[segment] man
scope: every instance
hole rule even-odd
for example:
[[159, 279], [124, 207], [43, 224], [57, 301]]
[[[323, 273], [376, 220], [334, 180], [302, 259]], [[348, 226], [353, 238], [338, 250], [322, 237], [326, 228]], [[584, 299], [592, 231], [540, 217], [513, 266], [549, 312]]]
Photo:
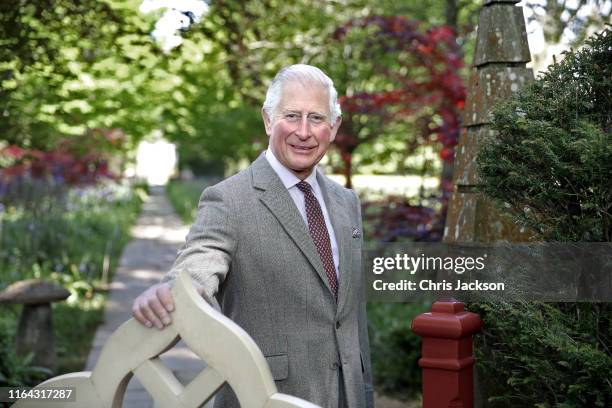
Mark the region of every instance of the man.
[[[171, 270], [160, 283], [147, 290], [134, 301], [133, 314], [144, 325], [162, 328], [169, 323], [172, 304], [169, 287], [180, 271], [187, 270], [201, 291], [211, 300], [215, 295], [223, 312], [251, 335], [265, 356], [280, 392], [302, 398], [326, 408], [373, 408], [373, 393], [361, 266], [361, 218], [359, 201], [355, 193], [329, 180], [316, 167], [334, 139], [341, 122], [337, 93], [331, 80], [318, 68], [306, 65], [293, 65], [280, 71], [270, 85], [261, 111], [270, 146], [249, 168], [204, 191], [200, 200], [198, 216]], [[215, 407], [239, 407], [235, 397], [227, 387], [216, 395]]]

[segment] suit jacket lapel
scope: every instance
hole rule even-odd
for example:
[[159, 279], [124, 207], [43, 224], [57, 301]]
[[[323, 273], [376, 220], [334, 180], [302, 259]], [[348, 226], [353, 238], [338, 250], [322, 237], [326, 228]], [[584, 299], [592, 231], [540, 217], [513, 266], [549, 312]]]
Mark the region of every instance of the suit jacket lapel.
[[271, 167], [263, 154], [252, 164], [253, 185], [256, 189], [261, 190], [260, 200], [278, 220], [287, 233], [306, 257], [328, 289], [331, 294], [331, 289], [322, 262], [311, 238], [308, 229], [293, 200], [277, 175]]
[[352, 280], [350, 273], [350, 264], [351, 260], [350, 245], [351, 236], [349, 231], [351, 226], [349, 217], [345, 210], [346, 204], [342, 196], [338, 191], [338, 187], [328, 181], [321, 172], [317, 172], [317, 179], [322, 192], [334, 231], [336, 240], [339, 250], [339, 280], [338, 303], [337, 311], [340, 312], [347, 300]]

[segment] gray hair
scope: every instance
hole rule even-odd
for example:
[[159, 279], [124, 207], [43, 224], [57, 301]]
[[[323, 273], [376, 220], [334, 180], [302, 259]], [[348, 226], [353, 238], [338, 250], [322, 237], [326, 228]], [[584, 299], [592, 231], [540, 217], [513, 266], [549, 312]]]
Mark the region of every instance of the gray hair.
[[321, 70], [314, 66], [302, 64], [296, 64], [284, 68], [279, 71], [268, 88], [263, 106], [266, 113], [272, 118], [276, 112], [281, 96], [282, 86], [286, 83], [292, 81], [297, 81], [303, 84], [319, 84], [326, 88], [329, 98], [330, 123], [333, 125], [341, 114], [341, 109], [337, 99], [337, 92], [331, 79]]

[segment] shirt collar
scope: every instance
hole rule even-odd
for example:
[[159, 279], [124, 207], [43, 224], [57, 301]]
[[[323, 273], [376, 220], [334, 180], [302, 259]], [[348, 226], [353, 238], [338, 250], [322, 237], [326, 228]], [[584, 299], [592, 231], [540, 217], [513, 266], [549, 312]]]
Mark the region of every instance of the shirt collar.
[[[285, 188], [289, 189], [293, 187], [302, 180], [300, 179], [282, 164], [275, 156], [270, 147], [266, 151], [265, 156], [268, 161], [270, 165], [281, 180]], [[315, 187], [317, 184], [316, 179], [316, 175], [317, 167], [316, 165], [310, 175], [303, 181], [308, 182], [311, 186]]]

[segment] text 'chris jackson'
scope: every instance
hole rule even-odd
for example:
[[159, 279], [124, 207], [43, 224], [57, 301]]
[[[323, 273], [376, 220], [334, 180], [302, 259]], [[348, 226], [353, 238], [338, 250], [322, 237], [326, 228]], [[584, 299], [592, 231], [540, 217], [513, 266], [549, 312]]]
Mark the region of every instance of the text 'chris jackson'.
[[397, 282], [385, 282], [382, 280], [378, 279], [373, 281], [372, 285], [374, 290], [379, 291], [450, 291], [501, 291], [505, 290], [505, 284], [502, 282], [481, 282], [477, 280], [470, 282], [464, 282], [460, 280], [453, 282], [449, 282], [445, 280], [438, 282], [431, 280], [422, 280], [418, 282], [403, 279]]

